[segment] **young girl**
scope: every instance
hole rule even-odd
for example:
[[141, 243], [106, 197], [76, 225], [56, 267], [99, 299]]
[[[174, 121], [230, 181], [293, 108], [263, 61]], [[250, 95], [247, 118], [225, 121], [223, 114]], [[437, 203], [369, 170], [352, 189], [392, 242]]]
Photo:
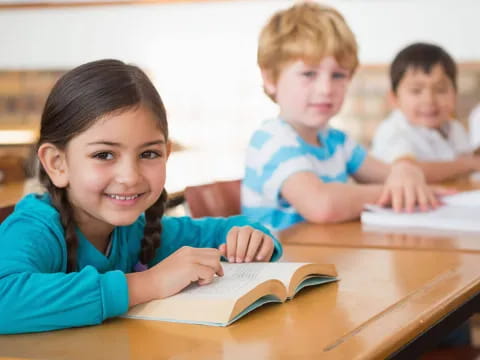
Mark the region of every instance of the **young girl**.
[[164, 189], [167, 158], [170, 150], [165, 109], [157, 92], [147, 77], [139, 68], [114, 60], [101, 60], [80, 66], [67, 73], [57, 82], [47, 100], [41, 122], [38, 155], [41, 164], [40, 178], [47, 191], [44, 195], [28, 195], [18, 203], [13, 214], [0, 225], [0, 333], [34, 332], [101, 323], [105, 319], [123, 314], [132, 306], [152, 300], [167, 297], [177, 293], [191, 283], [209, 284], [215, 275], [223, 276], [220, 257], [224, 256], [231, 262], [269, 261], [280, 258], [282, 250], [280, 245], [265, 228], [258, 224], [249, 224], [245, 217], [192, 219], [163, 217], [167, 195]]

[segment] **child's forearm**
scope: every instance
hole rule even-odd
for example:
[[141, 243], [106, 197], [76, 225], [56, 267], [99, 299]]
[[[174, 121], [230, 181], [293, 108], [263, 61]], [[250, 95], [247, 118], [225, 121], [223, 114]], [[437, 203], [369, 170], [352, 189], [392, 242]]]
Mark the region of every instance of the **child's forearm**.
[[329, 223], [346, 221], [355, 219], [359, 217], [365, 204], [370, 203], [374, 203], [378, 201], [384, 187], [380, 185], [365, 185], [334, 183], [329, 183], [327, 184], [320, 184], [322, 188], [316, 196], [312, 196], [310, 201], [314, 201], [315, 205], [312, 206], [311, 219], [306, 219], [318, 223]]
[[440, 182], [452, 179], [459, 176], [466, 175], [476, 170], [475, 167], [480, 168], [480, 158], [475, 158], [472, 156], [462, 156], [453, 161], [443, 162], [415, 162], [424, 172], [427, 182]]
[[383, 190], [383, 185], [368, 185], [348, 184], [336, 182], [327, 183], [320, 181], [315, 173], [305, 172], [300, 172], [288, 178], [284, 183], [281, 192], [282, 197], [307, 221], [315, 223], [328, 223], [345, 221], [354, 219], [359, 217], [365, 203], [375, 203], [379, 200]]

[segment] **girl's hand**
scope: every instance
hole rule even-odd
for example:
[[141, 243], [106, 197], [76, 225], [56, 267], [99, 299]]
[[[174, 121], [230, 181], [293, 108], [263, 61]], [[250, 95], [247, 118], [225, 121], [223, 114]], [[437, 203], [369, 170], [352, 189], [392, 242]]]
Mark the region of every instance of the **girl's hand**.
[[219, 246], [220, 253], [232, 263], [237, 262], [237, 263], [257, 261], [269, 261], [274, 251], [274, 243], [272, 238], [261, 231], [248, 226], [241, 227], [232, 227], [227, 235], [226, 243]]
[[384, 184], [384, 189], [377, 203], [382, 206], [391, 205], [394, 210], [398, 212], [403, 211], [412, 212], [417, 205], [421, 211], [425, 211], [438, 207], [440, 203], [436, 196], [434, 189], [426, 184], [425, 177], [422, 170], [418, 166], [406, 161], [401, 161], [392, 165], [390, 173]]
[[148, 274], [150, 291], [154, 291], [152, 298], [157, 299], [167, 297], [178, 293], [193, 282], [197, 282], [200, 286], [211, 283], [215, 275], [223, 276], [223, 270], [220, 263], [220, 251], [213, 248], [196, 248], [184, 246], [162, 261], [153, 267], [143, 272]]

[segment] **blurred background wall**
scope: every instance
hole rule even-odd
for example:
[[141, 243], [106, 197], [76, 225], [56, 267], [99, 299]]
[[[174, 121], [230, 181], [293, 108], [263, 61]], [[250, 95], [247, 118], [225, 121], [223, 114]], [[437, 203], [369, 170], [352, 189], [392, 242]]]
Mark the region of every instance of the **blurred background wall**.
[[[261, 27], [274, 12], [294, 4], [293, 0], [267, 0], [235, 1], [223, 1], [177, 2], [156, 4], [71, 7], [49, 7], [25, 9], [0, 9], [0, 71], [63, 71], [88, 61], [103, 58], [116, 58], [139, 65], [149, 73], [163, 98], [168, 112], [172, 138], [187, 148], [208, 152], [223, 149], [223, 156], [241, 162], [244, 149], [251, 133], [263, 119], [277, 115], [275, 105], [263, 94], [256, 59], [257, 38]], [[336, 124], [350, 132], [366, 144], [380, 117], [388, 110], [384, 95], [389, 86], [386, 75], [387, 65], [399, 49], [414, 41], [430, 41], [442, 45], [458, 62], [477, 63], [480, 58], [480, 47], [477, 41], [480, 0], [337, 0], [323, 2], [333, 6], [342, 12], [356, 35], [360, 48], [360, 60], [367, 70], [366, 76], [359, 74], [356, 87]], [[476, 68], [475, 73], [463, 77], [467, 90], [474, 94], [480, 81], [480, 70]], [[0, 126], [8, 125], [8, 121], [0, 108]], [[471, 94], [468, 103], [474, 101]]]

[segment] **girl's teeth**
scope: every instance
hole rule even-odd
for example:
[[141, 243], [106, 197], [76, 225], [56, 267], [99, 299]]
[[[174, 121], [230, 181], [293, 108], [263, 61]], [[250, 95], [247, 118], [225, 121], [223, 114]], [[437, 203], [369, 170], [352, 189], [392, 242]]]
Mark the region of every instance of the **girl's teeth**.
[[111, 198], [118, 200], [132, 200], [138, 197], [140, 195], [126, 196], [122, 196], [111, 194], [107, 195]]

